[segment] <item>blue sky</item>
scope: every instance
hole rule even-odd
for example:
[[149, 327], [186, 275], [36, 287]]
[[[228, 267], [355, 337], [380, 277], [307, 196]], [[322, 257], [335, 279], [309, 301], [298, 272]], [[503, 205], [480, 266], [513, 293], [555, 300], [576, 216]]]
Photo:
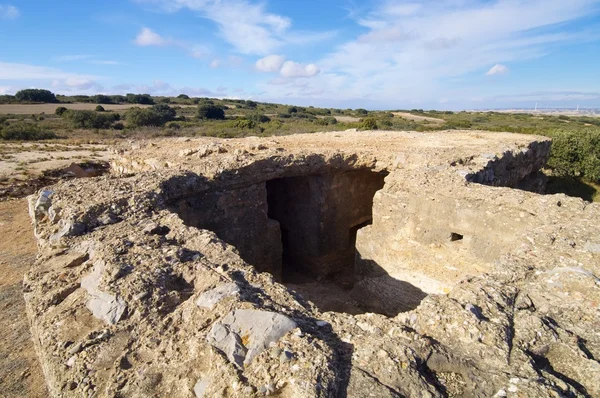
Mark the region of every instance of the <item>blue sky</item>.
[[319, 0], [124, 0], [84, 1], [0, 0], [0, 94], [13, 93], [25, 87], [47, 88], [60, 94], [139, 93], [241, 98], [304, 105], [382, 109], [404, 108], [471, 109], [541, 106], [549, 107], [566, 106], [600, 107], [600, 0]]

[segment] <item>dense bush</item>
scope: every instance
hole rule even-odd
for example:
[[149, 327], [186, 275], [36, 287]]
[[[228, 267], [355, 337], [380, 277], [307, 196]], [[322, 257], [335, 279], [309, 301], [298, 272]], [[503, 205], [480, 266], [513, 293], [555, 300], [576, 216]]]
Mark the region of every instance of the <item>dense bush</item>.
[[445, 129], [467, 129], [472, 127], [472, 122], [468, 120], [462, 120], [458, 119], [460, 120], [452, 120], [447, 122], [444, 126]]
[[553, 139], [551, 155], [549, 160], [548, 165], [553, 171], [555, 175], [562, 177], [582, 177], [595, 182], [600, 182], [600, 132], [589, 129], [578, 131], [557, 131], [547, 134]]
[[162, 122], [162, 124], [164, 124], [175, 119], [176, 117], [176, 110], [169, 106], [170, 105], [162, 104], [156, 104], [158, 105], [154, 105], [151, 109], [158, 114]]
[[315, 121], [316, 124], [324, 126], [337, 124], [337, 119], [333, 117], [323, 117], [325, 118], [320, 118]]
[[154, 99], [148, 94], [137, 94], [127, 93], [126, 96], [126, 101], [129, 103], [134, 104], [138, 104], [153, 105], [154, 103]]
[[203, 119], [210, 119], [221, 120], [225, 119], [225, 114], [223, 109], [219, 106], [214, 105], [210, 104], [199, 105], [197, 114], [198, 118]]
[[4, 127], [0, 131], [0, 137], [4, 140], [39, 140], [57, 138], [53, 132], [43, 131], [40, 127], [33, 123], [23, 122], [16, 122]]
[[239, 119], [234, 122], [234, 126], [243, 130], [254, 129], [256, 125], [254, 121], [247, 119]]
[[266, 123], [270, 121], [271, 120], [268, 116], [261, 114], [252, 114], [247, 117], [248, 119], [257, 123]]
[[179, 99], [189, 99], [191, 98], [187, 95], [185, 94], [181, 94], [176, 97]]
[[356, 108], [356, 113], [359, 115], [367, 115], [368, 113], [369, 112], [365, 109], [361, 108], [357, 109]]
[[107, 129], [111, 127], [112, 123], [120, 119], [120, 115], [117, 113], [100, 113], [89, 110], [68, 110], [62, 114], [62, 117], [69, 121], [72, 125], [73, 128]]
[[57, 107], [55, 111], [55, 114], [61, 116], [68, 110], [66, 107], [62, 106], [58, 107]]
[[251, 100], [247, 100], [246, 103], [247, 107], [252, 108], [252, 109], [256, 108], [258, 104], [257, 103], [257, 102]]
[[377, 122], [378, 126], [383, 129], [391, 129], [393, 126], [393, 122], [389, 119], [385, 118], [387, 119], [382, 119]]
[[378, 128], [376, 119], [372, 117], [368, 117], [361, 120], [359, 127], [360, 130], [375, 130]]
[[111, 97], [101, 94], [97, 94], [99, 95], [95, 95], [93, 98], [94, 103], [99, 104], [111, 104], [112, 102], [112, 101]]
[[55, 94], [48, 90], [40, 89], [26, 89], [18, 91], [15, 95], [16, 99], [21, 102], [28, 102], [51, 103], [55, 103], [59, 101], [56, 98]]
[[175, 119], [176, 115], [176, 110], [165, 104], [159, 104], [149, 108], [132, 108], [127, 111], [125, 117], [130, 127], [153, 126], [162, 126], [166, 123]]
[[105, 108], [100, 105], [97, 105], [95, 109], [96, 112], [105, 112]]
[[122, 95], [112, 95], [110, 96], [109, 96], [111, 101], [113, 104], [117, 104], [126, 103], [127, 101], [126, 97]]

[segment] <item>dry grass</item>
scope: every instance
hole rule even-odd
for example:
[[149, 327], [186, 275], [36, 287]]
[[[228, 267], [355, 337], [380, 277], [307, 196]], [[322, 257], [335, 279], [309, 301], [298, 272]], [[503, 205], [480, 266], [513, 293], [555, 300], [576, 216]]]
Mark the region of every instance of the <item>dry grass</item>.
[[424, 116], [415, 115], [407, 112], [393, 112], [394, 116], [418, 122], [428, 122], [437, 124], [441, 124], [445, 123], [445, 120], [443, 119], [436, 118]]

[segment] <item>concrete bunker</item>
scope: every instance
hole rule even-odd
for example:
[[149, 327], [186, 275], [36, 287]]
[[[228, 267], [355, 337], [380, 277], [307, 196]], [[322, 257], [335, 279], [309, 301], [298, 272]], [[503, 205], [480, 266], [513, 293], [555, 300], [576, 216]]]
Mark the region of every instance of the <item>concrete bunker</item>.
[[376, 172], [366, 169], [305, 175], [283, 176], [241, 187], [237, 186], [198, 194], [172, 203], [171, 209], [179, 215], [187, 225], [214, 231], [220, 238], [236, 247], [243, 259], [260, 271], [273, 273], [276, 280], [298, 292], [305, 298], [313, 302], [320, 310], [352, 313], [356, 314], [368, 311], [380, 312], [377, 305], [369, 305], [363, 308], [362, 300], [356, 298], [352, 291], [362, 264], [355, 248], [358, 231], [373, 222], [373, 199], [376, 192], [383, 188], [386, 171]]

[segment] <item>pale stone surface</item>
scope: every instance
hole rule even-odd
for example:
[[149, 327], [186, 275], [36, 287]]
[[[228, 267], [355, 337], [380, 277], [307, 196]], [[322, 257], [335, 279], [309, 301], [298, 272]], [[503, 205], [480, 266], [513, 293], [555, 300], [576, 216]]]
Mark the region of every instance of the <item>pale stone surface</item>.
[[[562, 195], [543, 195], [513, 188], [539, 189], [543, 184], [537, 173], [548, 157], [549, 141], [542, 137], [480, 132], [403, 133], [353, 131], [261, 139], [173, 139], [144, 142], [114, 161], [114, 169], [134, 174], [64, 182], [55, 185], [46, 211], [60, 216], [36, 218], [34, 224], [41, 255], [25, 277], [24, 292], [34, 340], [52, 396], [136, 397], [253, 396], [311, 397], [362, 396], [600, 396], [597, 359], [600, 355], [600, 284], [600, 253], [595, 249], [600, 233], [600, 206]], [[349, 192], [346, 176], [329, 177], [359, 170], [384, 174], [385, 185], [374, 194], [371, 215], [336, 200], [323, 202], [323, 230], [309, 229], [328, 250], [355, 237], [358, 257], [353, 265], [354, 296], [372, 310], [390, 315], [323, 312], [279, 283], [276, 257], [283, 258], [281, 224], [269, 217], [268, 180], [322, 175], [326, 177], [302, 180], [309, 184], [330, 182], [330, 192]], [[214, 289], [234, 283], [240, 290], [208, 307], [198, 307]], [[86, 226], [79, 234], [64, 234], [54, 246], [49, 239], [63, 228], [62, 219]], [[180, 150], [216, 145], [221, 149], [202, 155], [179, 156]], [[218, 215], [218, 232], [187, 221], [211, 219]], [[220, 235], [222, 231], [237, 242], [235, 247]], [[147, 222], [155, 223], [150, 234], [142, 231]], [[323, 268], [323, 278], [341, 269]], [[100, 306], [89, 306], [90, 299], [99, 300]], [[355, 219], [342, 212], [356, 210]], [[202, 207], [208, 197], [214, 205]], [[41, 192], [29, 201], [37, 203]]]
[[237, 294], [240, 291], [238, 287], [235, 283], [225, 283], [214, 288], [201, 294], [196, 301], [196, 303], [199, 307], [211, 309], [220, 301], [224, 298], [228, 296]]

